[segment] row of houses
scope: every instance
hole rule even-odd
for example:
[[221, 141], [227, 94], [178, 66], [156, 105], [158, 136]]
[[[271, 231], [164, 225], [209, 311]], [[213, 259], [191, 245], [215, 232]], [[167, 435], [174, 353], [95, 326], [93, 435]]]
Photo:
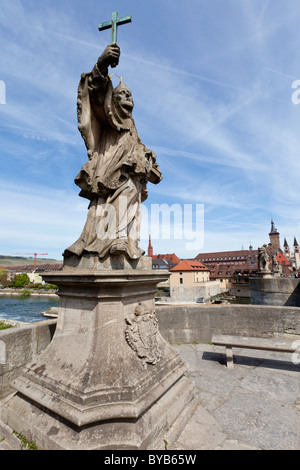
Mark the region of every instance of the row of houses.
[[[246, 297], [250, 297], [249, 286], [249, 277], [257, 276], [258, 266], [258, 248], [256, 251], [251, 244], [248, 249], [229, 251], [200, 253], [193, 259], [183, 260], [173, 253], [171, 254], [165, 254], [153, 255], [153, 249], [150, 236], [149, 236], [148, 255], [152, 257], [152, 269], [158, 269], [163, 268], [169, 270], [171, 274], [170, 279], [170, 295], [179, 299], [177, 292], [181, 294], [182, 299], [186, 298], [185, 293], [188, 293], [189, 297], [195, 298], [197, 294], [193, 295], [193, 290], [199, 293], [203, 292], [204, 296], [212, 296], [227, 291], [236, 296]], [[272, 272], [272, 256], [274, 256], [281, 268], [282, 276], [295, 276], [300, 270], [300, 260], [299, 247], [296, 239], [294, 236], [293, 252], [290, 251], [287, 241], [284, 238], [284, 250], [281, 249], [280, 240], [280, 235], [275, 226], [272, 219], [269, 235], [269, 242], [266, 246], [270, 262], [269, 267]], [[200, 285], [203, 287], [201, 292]]]
[[24, 273], [28, 275], [31, 284], [45, 284], [42, 278], [42, 274], [46, 272], [53, 271], [57, 271], [61, 270], [63, 266], [62, 263], [52, 264], [46, 263], [38, 266], [39, 267], [32, 265], [0, 266], [0, 269], [6, 270], [8, 281], [12, 281], [16, 275]]

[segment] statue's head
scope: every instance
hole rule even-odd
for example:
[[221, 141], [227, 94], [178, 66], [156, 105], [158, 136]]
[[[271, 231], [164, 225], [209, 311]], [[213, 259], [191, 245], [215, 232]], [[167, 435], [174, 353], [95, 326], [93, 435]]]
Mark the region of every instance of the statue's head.
[[126, 86], [121, 77], [119, 85], [113, 90], [113, 98], [120, 108], [122, 108], [125, 112], [130, 113], [132, 112], [134, 105], [131, 92], [127, 86]]

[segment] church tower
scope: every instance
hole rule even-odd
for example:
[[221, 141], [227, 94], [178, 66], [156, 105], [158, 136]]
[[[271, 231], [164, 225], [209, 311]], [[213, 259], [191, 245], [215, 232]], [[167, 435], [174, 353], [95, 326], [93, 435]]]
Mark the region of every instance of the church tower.
[[275, 227], [274, 222], [275, 221], [271, 220], [271, 230], [269, 234], [270, 242], [273, 248], [278, 251], [280, 250], [280, 235], [276, 228]]
[[284, 255], [288, 258], [290, 258], [290, 251], [289, 246], [286, 240], [286, 238], [284, 238]]
[[151, 236], [149, 233], [149, 237], [148, 252], [148, 257], [151, 257], [152, 259], [153, 255], [153, 248], [151, 242]]
[[294, 241], [293, 245], [294, 251], [295, 265], [296, 271], [299, 271], [300, 269], [300, 257], [299, 246], [295, 237], [294, 236]]

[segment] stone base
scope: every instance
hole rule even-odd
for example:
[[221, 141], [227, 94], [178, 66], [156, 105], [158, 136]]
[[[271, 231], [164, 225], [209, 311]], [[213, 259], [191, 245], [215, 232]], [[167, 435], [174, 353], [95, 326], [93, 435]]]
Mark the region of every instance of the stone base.
[[[73, 424], [63, 420], [58, 414], [49, 412], [49, 410], [19, 393], [14, 396], [4, 408], [2, 415], [2, 421], [8, 424], [11, 430], [16, 430], [26, 437], [28, 442], [34, 442], [39, 450], [105, 450], [109, 449], [122, 450], [165, 449], [165, 440], [170, 447], [179, 436], [187, 422], [196, 410], [197, 402], [193, 387], [187, 378], [183, 377], [173, 385], [171, 389], [162, 396], [136, 419], [118, 419], [95, 422], [90, 425], [77, 427]], [[15, 440], [15, 450], [20, 449], [20, 443]]]
[[64, 256], [64, 271], [73, 269], [88, 270], [126, 270], [130, 269], [147, 270], [152, 270], [152, 258], [144, 256], [138, 259], [132, 259], [128, 258], [125, 254], [117, 256], [109, 255], [102, 259], [96, 254], [92, 253], [85, 252], [79, 257], [74, 254], [69, 256]]
[[1, 420], [10, 428], [25, 435], [28, 441], [35, 441], [40, 450], [68, 449], [151, 449], [161, 445], [163, 438], [174, 423], [187, 420], [196, 402], [193, 384], [188, 379], [186, 366], [180, 357], [164, 340], [158, 330], [154, 307], [154, 295], [157, 284], [168, 277], [168, 273], [140, 270], [63, 272], [43, 275], [45, 280], [59, 286], [60, 304], [56, 332], [51, 342], [35, 363], [29, 365], [13, 384], [18, 393], [3, 406]]
[[273, 276], [270, 278], [250, 278], [249, 281], [251, 300], [252, 305], [260, 305], [289, 306], [300, 307], [300, 280], [292, 277], [277, 277]]
[[272, 272], [270, 270], [267, 270], [263, 271], [258, 271], [257, 275], [258, 275], [259, 278], [270, 279], [268, 278], [273, 278]]

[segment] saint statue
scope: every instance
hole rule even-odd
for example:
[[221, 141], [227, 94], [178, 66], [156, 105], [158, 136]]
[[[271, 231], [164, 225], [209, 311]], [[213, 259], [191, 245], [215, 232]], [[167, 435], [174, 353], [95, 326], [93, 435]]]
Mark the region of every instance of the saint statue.
[[281, 269], [280, 270], [281, 266], [277, 259], [276, 258], [276, 254], [272, 254], [271, 256], [272, 260], [272, 271], [273, 275], [277, 275], [281, 274], [282, 270]]
[[258, 248], [258, 271], [263, 272], [268, 272], [269, 270], [269, 258], [267, 252], [267, 245], [264, 244], [261, 248]]
[[81, 189], [80, 195], [90, 200], [86, 224], [78, 240], [64, 252], [64, 257], [76, 255], [80, 257], [85, 253], [92, 253], [101, 258], [111, 255], [125, 254], [131, 259], [139, 259], [145, 252], [139, 247], [141, 204], [147, 197], [147, 181], [156, 184], [161, 181], [162, 177], [154, 152], [145, 147], [138, 134], [132, 114], [134, 105], [131, 93], [121, 78], [119, 85], [114, 88], [108, 72], [108, 67], [119, 62], [120, 48], [116, 43], [108, 46], [99, 58], [91, 73], [82, 74], [78, 90], [77, 110], [78, 114], [78, 128], [84, 140], [89, 160], [85, 163], [74, 181]]

